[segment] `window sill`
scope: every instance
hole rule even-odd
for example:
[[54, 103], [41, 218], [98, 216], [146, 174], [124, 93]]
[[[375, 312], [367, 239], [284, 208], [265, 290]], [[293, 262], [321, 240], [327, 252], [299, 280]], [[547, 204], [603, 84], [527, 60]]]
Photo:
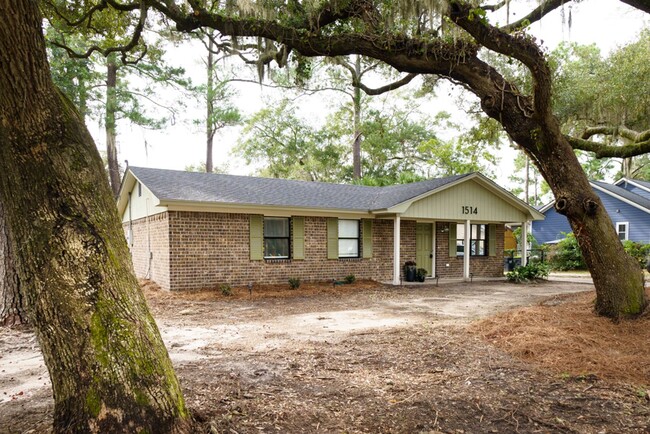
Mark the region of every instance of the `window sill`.
[[289, 258], [264, 258], [265, 263], [291, 263], [291, 259]]
[[363, 259], [359, 257], [339, 257], [338, 260], [340, 261], [349, 262], [353, 262], [360, 261]]

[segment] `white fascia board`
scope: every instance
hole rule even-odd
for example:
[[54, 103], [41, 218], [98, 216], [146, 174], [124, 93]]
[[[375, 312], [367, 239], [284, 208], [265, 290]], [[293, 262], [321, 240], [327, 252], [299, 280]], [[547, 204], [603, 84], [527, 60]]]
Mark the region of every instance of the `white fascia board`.
[[161, 200], [159, 206], [166, 206], [169, 211], [213, 212], [251, 214], [261, 214], [271, 216], [302, 216], [331, 217], [344, 216], [352, 218], [374, 218], [373, 214], [366, 210], [352, 210], [338, 209], [298, 207], [267, 205], [248, 204], [213, 202], [215, 203], [175, 200]]
[[614, 185], [619, 186], [619, 184], [623, 183], [624, 182], [628, 183], [648, 192], [650, 192], [650, 188], [647, 187], [639, 183], [632, 179], [629, 179], [624, 177], [614, 183]]

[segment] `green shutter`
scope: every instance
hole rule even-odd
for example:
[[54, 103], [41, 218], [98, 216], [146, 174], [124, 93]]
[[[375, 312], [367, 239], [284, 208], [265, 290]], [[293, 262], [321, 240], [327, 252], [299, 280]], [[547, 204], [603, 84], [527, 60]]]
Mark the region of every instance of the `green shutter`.
[[362, 237], [363, 249], [363, 258], [372, 258], [373, 243], [372, 242], [372, 220], [368, 219], [364, 219], [362, 222], [362, 232], [363, 239]]
[[250, 215], [249, 223], [250, 229], [250, 260], [263, 260], [263, 216], [259, 215]]
[[304, 217], [292, 217], [292, 256], [294, 260], [305, 260], [305, 249], [304, 245], [305, 229], [305, 221]]
[[496, 256], [496, 225], [494, 224], [489, 224], [488, 227], [488, 233], [489, 241], [488, 239], [489, 256]]
[[456, 257], [457, 255], [457, 224], [452, 222], [453, 223], [449, 223], [449, 257]]
[[327, 259], [338, 259], [339, 252], [338, 251], [338, 218], [327, 218]]

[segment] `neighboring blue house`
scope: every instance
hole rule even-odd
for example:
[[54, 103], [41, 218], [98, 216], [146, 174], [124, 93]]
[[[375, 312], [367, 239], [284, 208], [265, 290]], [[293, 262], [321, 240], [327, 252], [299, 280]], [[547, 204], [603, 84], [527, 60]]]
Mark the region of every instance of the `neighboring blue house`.
[[[650, 182], [624, 178], [612, 184], [596, 181], [590, 181], [591, 186], [599, 196], [612, 221], [621, 240], [630, 240], [641, 243], [650, 243]], [[556, 212], [553, 201], [540, 209], [547, 219], [532, 222], [532, 233], [539, 244], [556, 242], [566, 237], [562, 234], [572, 231], [566, 217]]]

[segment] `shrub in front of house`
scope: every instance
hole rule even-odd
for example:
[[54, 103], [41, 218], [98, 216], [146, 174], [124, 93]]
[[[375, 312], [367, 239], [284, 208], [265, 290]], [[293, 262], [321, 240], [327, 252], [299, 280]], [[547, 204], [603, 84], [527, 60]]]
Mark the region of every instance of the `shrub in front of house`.
[[356, 279], [355, 275], [351, 274], [349, 275], [347, 275], [344, 279], [345, 283], [350, 284], [354, 283], [356, 280]]
[[290, 289], [295, 290], [299, 288], [301, 284], [301, 280], [298, 278], [289, 278], [288, 281], [290, 288]]
[[506, 277], [509, 281], [517, 283], [540, 279], [544, 279], [548, 277], [550, 270], [549, 266], [547, 264], [539, 262], [531, 263], [525, 266], [518, 266], [512, 271], [506, 273]]
[[228, 284], [221, 284], [219, 288], [223, 296], [231, 296], [232, 294], [232, 290], [230, 285]]
[[587, 268], [575, 235], [572, 233], [568, 233], [564, 239], [550, 249], [549, 262], [552, 269], [561, 271], [574, 270], [583, 270]]
[[646, 268], [647, 261], [650, 254], [650, 244], [643, 244], [628, 240], [623, 242], [623, 246], [626, 252], [635, 259], [639, 263], [641, 268]]

